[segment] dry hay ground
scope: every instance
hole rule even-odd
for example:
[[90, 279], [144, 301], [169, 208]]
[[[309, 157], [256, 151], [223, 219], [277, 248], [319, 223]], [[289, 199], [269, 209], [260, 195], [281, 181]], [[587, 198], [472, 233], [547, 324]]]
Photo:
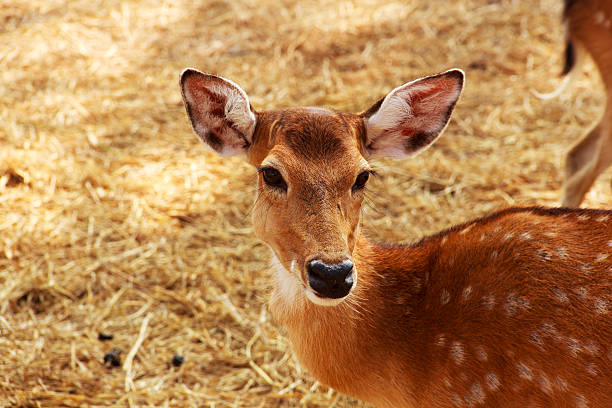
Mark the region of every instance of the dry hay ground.
[[[177, 81], [182, 67], [193, 66], [229, 77], [246, 88], [254, 106], [261, 109], [291, 105], [325, 105], [351, 111], [362, 110], [392, 88], [416, 77], [459, 66], [467, 71], [467, 87], [448, 130], [435, 146], [414, 160], [378, 162], [380, 177], [370, 184], [370, 200], [364, 211], [365, 226], [379, 239], [408, 241], [510, 204], [557, 204], [564, 153], [602, 111], [604, 98], [597, 75], [591, 64], [562, 98], [545, 102], [534, 98], [529, 90], [549, 91], [557, 86], [563, 48], [560, 0], [522, 0], [402, 1], [372, 0], [280, 1], [262, 0], [172, 1], [6, 0], [0, 3], [0, 312], [0, 406], [200, 406], [205, 407], [354, 406], [355, 402], [313, 381], [296, 360], [282, 330], [272, 320], [265, 306], [269, 286], [266, 268], [267, 248], [253, 237], [249, 213], [254, 191], [255, 171], [236, 159], [222, 160], [210, 154], [193, 136], [181, 103]], [[610, 172], [605, 173], [587, 198], [588, 207], [610, 207]], [[105, 367], [102, 356], [115, 346], [122, 350], [122, 367]], [[181, 368], [168, 363], [176, 352], [186, 358]], [[99, 332], [114, 334], [112, 341], [98, 341]]]

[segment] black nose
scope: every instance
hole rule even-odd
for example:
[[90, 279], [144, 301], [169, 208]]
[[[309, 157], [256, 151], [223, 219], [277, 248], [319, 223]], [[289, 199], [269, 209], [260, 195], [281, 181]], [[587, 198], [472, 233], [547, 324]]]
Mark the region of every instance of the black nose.
[[353, 264], [350, 260], [346, 260], [340, 263], [334, 264], [327, 264], [320, 260], [315, 259], [308, 262], [306, 267], [307, 271], [309, 285], [320, 297], [333, 299], [345, 297], [349, 292], [353, 285]]

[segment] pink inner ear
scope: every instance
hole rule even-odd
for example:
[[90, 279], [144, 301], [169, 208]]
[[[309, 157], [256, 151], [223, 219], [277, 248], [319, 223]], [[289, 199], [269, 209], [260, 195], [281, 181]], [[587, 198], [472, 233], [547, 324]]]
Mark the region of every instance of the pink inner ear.
[[409, 137], [415, 134], [418, 130], [410, 127], [406, 127], [401, 130], [401, 135], [407, 137]]
[[415, 117], [435, 115], [445, 112], [448, 108], [448, 106], [455, 97], [456, 80], [448, 78], [437, 78], [435, 85], [432, 84], [426, 88], [421, 90], [417, 90], [410, 96], [410, 101], [413, 111]]
[[439, 92], [439, 91], [444, 89], [444, 86], [431, 86], [427, 88], [419, 91], [414, 94], [411, 99], [413, 101], [418, 102], [426, 98]]
[[412, 109], [411, 125], [401, 130], [402, 135], [408, 136], [419, 133], [438, 133], [444, 126], [447, 122], [456, 98], [456, 91], [457, 83], [455, 79], [444, 77], [435, 78], [435, 82], [428, 84], [424, 89], [414, 89], [409, 98], [409, 102]]
[[[206, 120], [208, 115], [221, 119], [225, 117], [225, 112], [224, 108], [226, 103], [227, 98], [223, 95], [216, 93], [199, 83], [189, 87], [190, 92], [195, 100], [201, 102], [192, 104], [190, 107], [199, 120]], [[199, 81], [196, 79], [189, 79], [192, 81]], [[209, 103], [201, 103], [206, 101]]]
[[234, 84], [221, 78], [199, 73], [197, 74], [192, 73], [183, 79], [183, 89], [187, 110], [195, 132], [205, 143], [221, 156], [229, 156], [244, 151], [250, 144], [250, 138], [254, 126], [255, 118], [251, 111], [246, 94]]
[[395, 89], [385, 98], [377, 111], [368, 118], [368, 150], [375, 156], [410, 157], [431, 145], [442, 131], [448, 122], [450, 115], [462, 89], [462, 74], [455, 72], [448, 72], [442, 74], [421, 79], [404, 85]]

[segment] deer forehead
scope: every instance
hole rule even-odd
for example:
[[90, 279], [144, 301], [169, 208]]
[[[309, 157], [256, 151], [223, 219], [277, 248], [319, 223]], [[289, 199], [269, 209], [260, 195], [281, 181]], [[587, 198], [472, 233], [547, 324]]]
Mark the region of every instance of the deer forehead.
[[353, 178], [358, 171], [369, 168], [364, 157], [363, 144], [365, 133], [363, 119], [357, 115], [343, 113], [323, 108], [290, 108], [261, 114], [258, 138], [268, 141], [268, 149], [261, 161], [261, 166], [271, 165], [287, 172], [289, 177], [313, 177], [320, 180], [332, 177], [336, 181], [346, 178]]

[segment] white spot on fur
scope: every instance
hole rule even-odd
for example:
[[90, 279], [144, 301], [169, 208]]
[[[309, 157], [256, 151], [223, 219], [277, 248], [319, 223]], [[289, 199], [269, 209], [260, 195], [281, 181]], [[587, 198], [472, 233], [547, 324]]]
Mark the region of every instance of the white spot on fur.
[[557, 301], [561, 303], [567, 303], [569, 302], [569, 298], [566, 293], [562, 290], [557, 288], [553, 290], [553, 294]]
[[598, 12], [594, 14], [594, 19], [595, 23], [599, 25], [603, 25], [606, 19], [605, 13], [602, 11], [598, 11]]
[[549, 236], [547, 237], [553, 238], [557, 237], [557, 234], [558, 233], [550, 231], [552, 232], [547, 232], [543, 234], [547, 236]]
[[509, 241], [514, 235], [514, 233], [510, 232], [506, 233], [503, 239], [505, 241]]
[[563, 247], [561, 247], [555, 250], [555, 251], [558, 256], [562, 259], [567, 259], [569, 256], [565, 248]]
[[450, 398], [452, 402], [455, 406], [461, 407], [463, 406], [463, 402], [459, 396], [459, 395], [458, 395], [454, 393], [450, 395]]
[[586, 301], [588, 297], [588, 290], [584, 287], [580, 287], [576, 289], [575, 292], [581, 300]]
[[582, 264], [584, 265], [580, 265], [579, 269], [583, 275], [591, 275], [593, 267], [590, 265]]
[[490, 255], [490, 259], [493, 260], [495, 260], [496, 259], [498, 255], [498, 251], [497, 250], [493, 250]]
[[451, 355], [455, 361], [456, 364], [461, 364], [464, 358], [464, 351], [463, 347], [461, 343], [457, 341], [454, 341], [451, 346]]
[[600, 348], [594, 341], [590, 340], [584, 346], [584, 350], [589, 354], [594, 357], [600, 354], [601, 351]]
[[528, 232], [524, 232], [519, 235], [519, 239], [524, 240], [528, 240], [532, 238], [532, 235]]
[[516, 366], [517, 368], [519, 377], [528, 381], [532, 381], [533, 379], [533, 374], [530, 368], [525, 364], [521, 362], [518, 362]]
[[585, 369], [589, 375], [593, 376], [594, 377], [598, 375], [598, 373], [597, 366], [593, 363], [585, 363]]
[[443, 334], [441, 334], [437, 336], [435, 343], [437, 346], [442, 347], [446, 345], [446, 336]]
[[611, 239], [608, 243], [608, 246], [611, 247], [612, 247], [612, 241]]
[[594, 300], [594, 308], [597, 314], [607, 314], [608, 312], [608, 303], [606, 299], [602, 298], [598, 298]]
[[607, 215], [603, 215], [597, 218], [598, 223], [599, 222], [604, 222], [609, 220], [611, 218]]
[[599, 254], [598, 254], [595, 260], [597, 261], [595, 262], [602, 262], [608, 259], [609, 255], [605, 253], [601, 253]]
[[491, 372], [486, 375], [486, 385], [489, 390], [494, 392], [498, 390], [501, 384], [500, 380], [499, 379], [496, 374], [495, 374]]
[[583, 395], [579, 394], [575, 397], [576, 408], [588, 408], [588, 402], [586, 398]]
[[487, 361], [488, 357], [488, 355], [486, 351], [483, 346], [477, 346], [475, 349], [475, 354], [478, 360], [483, 362]]
[[489, 310], [491, 310], [494, 308], [495, 304], [495, 296], [491, 294], [488, 295], [482, 298], [483, 305]]
[[503, 306], [505, 311], [508, 316], [512, 316], [521, 310], [527, 310], [530, 308], [530, 304], [529, 300], [523, 297], [517, 297], [515, 293], [510, 293], [507, 297], [505, 302]]
[[590, 216], [586, 214], [582, 214], [577, 217], [578, 220], [585, 221], [590, 219]]
[[559, 376], [557, 376], [555, 380], [555, 385], [559, 390], [563, 391], [567, 391], [568, 389], [568, 385], [567, 381], [563, 378]]
[[468, 394], [463, 397], [468, 406], [472, 406], [475, 404], [484, 404], [485, 398], [486, 400], [486, 395], [485, 391], [482, 386], [478, 382], [474, 382], [470, 387]]
[[462, 296], [464, 301], [467, 301], [470, 297], [472, 293], [473, 290], [471, 286], [467, 286], [463, 291], [463, 292]]
[[446, 305], [449, 301], [450, 299], [450, 294], [447, 289], [443, 289], [441, 293], [441, 303], [442, 305]]
[[542, 391], [543, 391], [548, 394], [551, 394], [553, 390], [551, 382], [546, 375], [542, 374], [540, 376], [539, 374], [538, 382]]
[[441, 241], [441, 245], [444, 245], [447, 241], [448, 237], [446, 236], [444, 236]]
[[581, 352], [582, 348], [579, 341], [577, 339], [573, 338], [568, 338], [567, 343], [567, 347], [569, 352], [573, 357], [577, 357], [579, 352]]
[[541, 327], [541, 330], [545, 336], [549, 336], [553, 337], [558, 336], [558, 332], [553, 322], [544, 322]]
[[528, 310], [531, 308], [530, 301], [525, 297], [520, 297], [517, 299], [519, 307], [520, 308], [524, 310]]
[[546, 250], [544, 249], [540, 249], [539, 251], [538, 249], [537, 255], [539, 258], [545, 261], [550, 261], [552, 258], [552, 254]]
[[533, 343], [538, 346], [539, 349], [543, 351], [544, 349], [544, 342], [543, 342], [541, 334], [536, 331], [532, 331], [529, 335], [529, 340]]

